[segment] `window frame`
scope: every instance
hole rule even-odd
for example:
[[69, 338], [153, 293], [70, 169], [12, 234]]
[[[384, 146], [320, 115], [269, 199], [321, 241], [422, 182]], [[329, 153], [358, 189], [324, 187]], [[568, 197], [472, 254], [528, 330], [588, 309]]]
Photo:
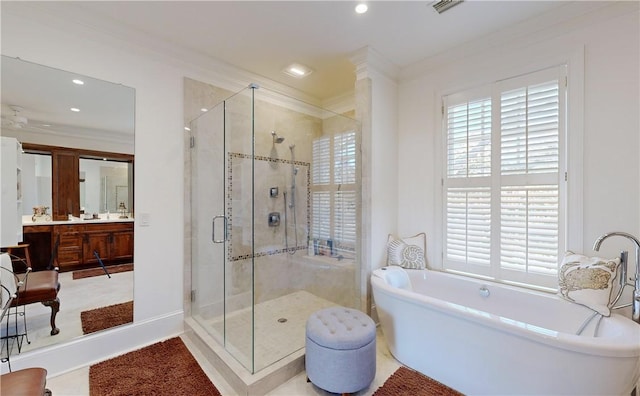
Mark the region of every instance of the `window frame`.
[[[347, 131], [321, 136], [313, 140], [312, 145], [312, 155], [315, 155], [314, 146], [315, 142], [324, 139], [328, 139], [328, 147], [329, 157], [327, 162], [328, 166], [328, 182], [326, 177], [323, 177], [321, 183], [316, 183], [314, 177], [314, 165], [320, 162], [313, 159], [311, 172], [312, 178], [310, 182], [311, 214], [310, 239], [318, 239], [326, 243], [327, 238], [333, 240], [335, 249], [340, 252], [344, 252], [355, 253], [357, 241], [358, 197], [357, 175], [358, 169], [357, 159], [358, 141], [358, 135], [356, 130], [347, 130]], [[353, 226], [354, 241], [345, 241], [336, 238], [344, 231], [339, 231], [336, 216], [338, 196], [344, 193], [352, 193], [354, 209], [353, 214], [355, 220]], [[348, 137], [353, 143], [353, 158], [349, 158], [348, 161], [353, 162], [353, 167], [349, 166], [344, 169], [341, 175], [354, 178], [352, 183], [337, 183], [336, 164], [336, 138]], [[322, 227], [322, 230], [328, 228], [329, 237], [324, 239], [323, 235], [319, 237], [315, 235], [316, 225], [314, 220], [314, 216], [316, 204], [314, 197], [314, 193], [328, 193], [329, 201], [329, 223], [328, 227]]]
[[[436, 232], [439, 237], [434, 238], [439, 251], [436, 269], [508, 283], [546, 290], [553, 290], [557, 283], [557, 275], [550, 276], [527, 273], [519, 277], [517, 271], [501, 268], [499, 263], [500, 251], [499, 231], [500, 227], [500, 215], [492, 217], [492, 221], [497, 219], [498, 223], [490, 226], [499, 233], [492, 231], [490, 260], [488, 267], [474, 265], [466, 266], [445, 266], [447, 211], [446, 187], [452, 187], [447, 181], [448, 162], [447, 121], [447, 99], [461, 100], [465, 98], [469, 100], [485, 97], [490, 92], [492, 107], [492, 131], [496, 124], [500, 125], [500, 106], [493, 105], [500, 102], [501, 92], [507, 91], [510, 85], [521, 87], [527, 86], [532, 78], [539, 82], [538, 76], [550, 73], [558, 76], [560, 108], [564, 108], [564, 112], [560, 111], [558, 122], [560, 127], [559, 140], [560, 153], [558, 172], [559, 215], [558, 246], [558, 264], [561, 260], [563, 251], [582, 242], [581, 227], [575, 238], [569, 239], [567, 230], [582, 226], [581, 178], [568, 179], [568, 169], [575, 169], [575, 176], [581, 176], [581, 168], [575, 164], [581, 164], [582, 132], [581, 128], [569, 141], [569, 130], [572, 125], [581, 126], [575, 115], [580, 113], [583, 105], [583, 86], [577, 82], [575, 92], [569, 89], [569, 72], [574, 70], [577, 77], [583, 75], [579, 56], [574, 56], [573, 62], [565, 62], [549, 67], [503, 79], [498, 79], [472, 89], [460, 89], [456, 92], [440, 92], [439, 130], [436, 136], [437, 155], [435, 159], [441, 186], [436, 191]], [[500, 174], [500, 133], [492, 133], [491, 156], [498, 155], [498, 159], [491, 162], [491, 173], [499, 176], [493, 178], [491, 189], [494, 193], [491, 202], [491, 212], [500, 213], [500, 184], [509, 185], [498, 182], [497, 186], [494, 181], [506, 177]], [[573, 206], [576, 196], [580, 197], [573, 211], [567, 204], [570, 200]], [[477, 177], [480, 186], [482, 177]]]

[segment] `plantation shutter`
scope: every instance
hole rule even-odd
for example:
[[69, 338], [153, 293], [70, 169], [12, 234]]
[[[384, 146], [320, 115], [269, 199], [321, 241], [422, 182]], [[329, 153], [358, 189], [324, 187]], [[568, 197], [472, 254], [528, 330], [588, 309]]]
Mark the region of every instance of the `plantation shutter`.
[[356, 144], [355, 140], [356, 138], [355, 131], [334, 136], [334, 183], [339, 184], [354, 184], [356, 181]]
[[490, 175], [491, 171], [491, 100], [486, 98], [452, 106], [447, 113], [447, 123], [448, 127], [447, 134], [447, 177], [473, 177]]
[[560, 250], [564, 206], [560, 178], [563, 158], [562, 147], [565, 87], [561, 83], [565, 74], [565, 66], [560, 66], [448, 96], [443, 99], [445, 143], [445, 166], [443, 174], [443, 267], [504, 280], [544, 286], [555, 284]]
[[478, 93], [457, 95], [448, 97], [446, 119], [446, 176], [443, 181], [445, 196], [445, 230], [444, 249], [445, 267], [464, 271], [474, 267], [473, 272], [488, 273], [491, 259], [491, 147], [492, 107], [489, 92], [485, 90]]
[[317, 191], [312, 193], [312, 235], [314, 238], [325, 239], [329, 239], [331, 235], [331, 220], [330, 216], [331, 210], [331, 199], [329, 191]]
[[356, 175], [356, 131], [350, 131], [320, 138], [313, 141], [312, 148], [313, 163], [312, 168], [312, 224], [311, 229], [312, 237], [324, 240], [333, 239], [338, 247], [354, 249], [356, 240], [356, 193], [355, 189]]
[[330, 164], [331, 159], [330, 152], [330, 137], [324, 137], [313, 141], [312, 146], [312, 156], [313, 160], [312, 167], [312, 184], [317, 185], [328, 185], [330, 182], [331, 173]]
[[500, 205], [502, 216], [500, 226], [500, 261], [503, 268], [529, 273], [555, 275], [557, 270], [559, 245], [559, 209], [560, 205], [559, 188], [559, 107], [560, 99], [558, 77], [552, 80], [536, 83], [501, 92], [500, 106], [501, 154], [501, 174], [504, 176], [500, 194]]
[[334, 224], [335, 230], [334, 237], [342, 245], [349, 245], [354, 246], [356, 241], [356, 195], [355, 191], [337, 191], [335, 194], [335, 205]]
[[486, 266], [490, 265], [491, 233], [491, 192], [489, 187], [480, 187], [478, 188], [451, 188], [447, 189], [446, 227], [446, 250], [448, 259], [466, 263], [474, 263]]

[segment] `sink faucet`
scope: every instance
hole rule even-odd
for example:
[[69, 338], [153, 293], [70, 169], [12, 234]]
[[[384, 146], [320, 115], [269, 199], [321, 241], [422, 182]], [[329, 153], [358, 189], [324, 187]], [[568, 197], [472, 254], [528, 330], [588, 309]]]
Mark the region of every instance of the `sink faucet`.
[[[635, 281], [633, 285], [634, 289], [632, 297], [632, 319], [636, 322], [640, 324], [640, 241], [632, 235], [624, 232], [610, 232], [602, 235], [594, 242], [593, 249], [595, 251], [599, 251], [602, 242], [609, 237], [614, 236], [619, 236], [627, 238], [634, 242], [636, 247], [635, 254], [636, 259], [635, 268]], [[626, 278], [626, 269], [623, 269], [622, 276]], [[624, 279], [623, 285], [626, 285], [627, 279]]]

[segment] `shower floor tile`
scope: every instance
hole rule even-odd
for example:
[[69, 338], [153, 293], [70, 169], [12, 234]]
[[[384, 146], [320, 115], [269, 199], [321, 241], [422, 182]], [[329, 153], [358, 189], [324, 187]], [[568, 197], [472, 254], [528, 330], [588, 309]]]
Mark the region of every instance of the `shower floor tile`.
[[[336, 304], [306, 291], [299, 291], [255, 305], [255, 373], [305, 346], [305, 328], [308, 317], [314, 312], [321, 309], [336, 306]], [[226, 323], [226, 349], [242, 364], [247, 368], [251, 369], [252, 323], [252, 311], [250, 307], [227, 314]], [[224, 323], [221, 316], [200, 323], [218, 338], [222, 338]]]

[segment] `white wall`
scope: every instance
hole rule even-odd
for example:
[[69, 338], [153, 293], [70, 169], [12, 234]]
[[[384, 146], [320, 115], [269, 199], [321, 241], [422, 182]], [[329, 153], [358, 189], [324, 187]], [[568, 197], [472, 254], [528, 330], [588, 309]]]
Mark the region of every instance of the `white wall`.
[[142, 49], [135, 51], [124, 44], [114, 45], [94, 32], [88, 31], [84, 34], [66, 34], [61, 27], [49, 26], [56, 23], [55, 18], [24, 17], [8, 14], [3, 8], [1, 34], [2, 54], [130, 86], [136, 89], [135, 172], [135, 206], [138, 214], [150, 214], [150, 226], [144, 227], [135, 222], [135, 247], [136, 270], [134, 284], [135, 312], [135, 325], [83, 338], [64, 345], [24, 354], [12, 359], [12, 367], [44, 366], [53, 375], [126, 350], [178, 333], [182, 331], [183, 204], [183, 127], [182, 122], [183, 78], [185, 71], [151, 56]]
[[[185, 145], [183, 99], [183, 77], [187, 77], [212, 84], [235, 93], [252, 82], [313, 104], [318, 101], [290, 88], [232, 68], [228, 65], [176, 49], [163, 42], [153, 41], [135, 36], [136, 32], [123, 32], [103, 21], [89, 21], [86, 15], [74, 15], [73, 10], [58, 2], [2, 4], [1, 43], [2, 54], [135, 88], [135, 198], [136, 218], [149, 215], [150, 223], [147, 227], [135, 222], [134, 324], [80, 338], [66, 344], [22, 354], [12, 359], [12, 369], [37, 366], [46, 368], [50, 377], [180, 333], [183, 329], [183, 304], [189, 296], [183, 285], [185, 256], [184, 227], [184, 149]], [[105, 151], [119, 151], [110, 147], [94, 149]]]
[[[544, 39], [537, 40], [526, 35], [499, 46], [487, 46], [483, 52], [470, 51], [454, 61], [450, 59], [420, 73], [414, 78], [405, 78], [399, 86], [399, 232], [408, 235], [424, 229], [428, 237], [428, 260], [438, 262], [441, 251], [437, 246], [441, 232], [435, 208], [440, 192], [440, 172], [437, 164], [441, 159], [441, 152], [437, 145], [441, 131], [440, 118], [440, 98], [443, 94], [531, 71], [560, 62], [569, 62], [569, 92], [584, 89], [584, 103], [580, 97], [570, 96], [569, 138], [578, 145], [571, 149], [572, 161], [582, 155], [582, 161], [569, 177], [577, 177], [582, 185], [582, 194], [573, 193], [569, 208], [583, 217], [583, 226], [568, 230], [569, 247], [591, 255], [593, 242], [601, 233], [617, 230], [640, 235], [640, 192], [638, 182], [640, 176], [639, 147], [640, 70], [639, 15], [637, 2], [624, 2], [611, 5], [578, 20], [546, 30]], [[615, 238], [603, 243], [602, 255], [616, 256], [619, 249], [634, 250], [629, 241]], [[576, 195], [583, 195], [583, 207], [579, 202]]]

